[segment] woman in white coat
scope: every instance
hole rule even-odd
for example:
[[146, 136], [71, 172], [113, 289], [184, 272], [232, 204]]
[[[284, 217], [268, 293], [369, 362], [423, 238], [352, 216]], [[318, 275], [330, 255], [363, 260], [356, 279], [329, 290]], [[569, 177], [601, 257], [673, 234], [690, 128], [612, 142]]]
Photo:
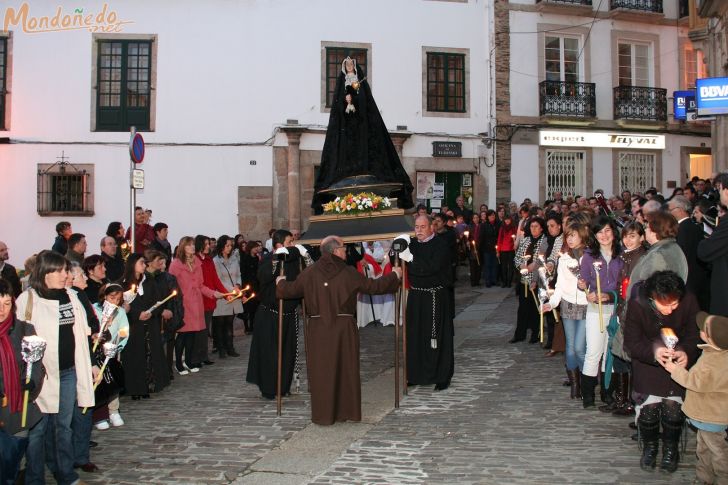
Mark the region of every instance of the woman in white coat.
[[[213, 313], [212, 322], [213, 337], [217, 342], [218, 353], [220, 358], [228, 356], [237, 357], [239, 356], [234, 347], [233, 339], [234, 335], [233, 328], [233, 322], [236, 314], [243, 313], [243, 306], [240, 298], [230, 301], [224, 298], [217, 300], [216, 307]], [[241, 283], [240, 261], [237, 253], [233, 252], [234, 246], [234, 240], [226, 235], [218, 237], [216, 255], [213, 259], [218, 277], [228, 292], [241, 289]]]
[[71, 422], [75, 406], [92, 408], [94, 404], [93, 380], [88, 340], [91, 331], [88, 325], [85, 311], [74, 290], [65, 288], [69, 267], [68, 261], [60, 254], [50, 251], [43, 251], [38, 255], [36, 268], [30, 279], [30, 288], [19, 296], [17, 302], [17, 317], [33, 324], [38, 335], [47, 341], [47, 345], [42, 361], [46, 374], [46, 379], [36, 402], [43, 414], [41, 421], [30, 431], [26, 457], [27, 461], [25, 483], [32, 484], [44, 483], [46, 460], [59, 484], [72, 484], [79, 478], [74, 470]]

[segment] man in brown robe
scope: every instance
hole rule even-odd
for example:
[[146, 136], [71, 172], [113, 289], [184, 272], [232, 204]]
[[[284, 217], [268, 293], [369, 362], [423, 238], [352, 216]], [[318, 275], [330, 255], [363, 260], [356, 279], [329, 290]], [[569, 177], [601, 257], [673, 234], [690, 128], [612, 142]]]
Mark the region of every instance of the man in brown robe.
[[342, 239], [337, 236], [329, 236], [321, 241], [321, 258], [314, 264], [303, 271], [294, 282], [278, 277], [276, 297], [285, 299], [304, 298], [309, 316], [306, 333], [306, 354], [312, 413], [312, 422], [322, 425], [330, 425], [337, 421], [361, 421], [361, 394], [358, 327], [354, 315], [358, 293], [373, 294], [394, 293], [398, 287], [401, 274], [400, 268], [394, 268], [393, 273], [378, 279], [368, 279], [354, 268], [345, 264], [346, 250]]

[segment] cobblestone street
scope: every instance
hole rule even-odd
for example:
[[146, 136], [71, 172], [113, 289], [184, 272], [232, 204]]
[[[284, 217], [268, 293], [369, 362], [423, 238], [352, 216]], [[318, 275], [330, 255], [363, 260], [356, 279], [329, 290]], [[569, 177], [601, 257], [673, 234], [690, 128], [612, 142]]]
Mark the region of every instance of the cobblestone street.
[[689, 430], [687, 449], [678, 471], [672, 475], [640, 471], [639, 452], [627, 426], [630, 420], [583, 410], [579, 401], [568, 400], [568, 389], [562, 386], [563, 357], [543, 358], [544, 351], [537, 344], [507, 344], [515, 322], [516, 302], [512, 291], [497, 288], [471, 290], [462, 276], [456, 294], [458, 314], [456, 321], [456, 369], [451, 388], [437, 393], [430, 387], [412, 387], [398, 410], [393, 410], [393, 328], [367, 327], [361, 331], [364, 422], [322, 427], [310, 424], [304, 372], [300, 393], [284, 399], [283, 417], [276, 417], [275, 403], [261, 399], [255, 387], [244, 382], [250, 336], [237, 338], [237, 347], [243, 356], [219, 361], [195, 375], [176, 377], [170, 389], [141, 402], [122, 398], [121, 411], [127, 425], [92, 435], [100, 446], [92, 450], [92, 460], [102, 469], [98, 474], [81, 474], [86, 483], [277, 484], [345, 484], [372, 483], [391, 484], [440, 483], [525, 484], [597, 484], [690, 483], [694, 476], [695, 434]]

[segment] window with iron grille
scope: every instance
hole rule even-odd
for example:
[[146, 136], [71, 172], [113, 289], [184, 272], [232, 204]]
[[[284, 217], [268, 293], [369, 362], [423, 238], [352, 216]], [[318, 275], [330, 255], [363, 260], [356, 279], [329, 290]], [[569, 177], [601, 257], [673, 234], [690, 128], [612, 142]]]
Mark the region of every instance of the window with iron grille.
[[42, 216], [57, 216], [61, 215], [84, 216], [90, 216], [94, 215], [93, 202], [93, 164], [87, 164], [75, 165], [65, 161], [52, 164], [39, 164], [37, 175], [37, 213]]
[[462, 113], [466, 112], [465, 54], [434, 52], [427, 52], [427, 111], [436, 112], [449, 112]]
[[564, 150], [548, 150], [546, 153], [546, 199], [552, 199], [554, 192], [561, 192], [565, 197], [585, 194], [586, 189], [585, 184], [585, 175], [586, 153], [582, 151]]
[[152, 42], [147, 40], [99, 40], [97, 63], [96, 131], [127, 131], [133, 125], [139, 130], [150, 130], [151, 87], [152, 77]]
[[330, 108], [332, 104], [337, 80], [342, 68], [342, 63], [347, 56], [356, 59], [357, 69], [361, 68], [365, 76], [368, 76], [367, 49], [340, 47], [326, 47], [326, 108]]
[[655, 186], [655, 176], [656, 158], [655, 154], [634, 152], [619, 152], [618, 158], [619, 194], [628, 189], [633, 193], [638, 192], [643, 193], [648, 189]]
[[7, 77], [7, 58], [8, 38], [0, 36], [0, 130], [6, 130], [6, 105], [7, 85], [6, 81]]

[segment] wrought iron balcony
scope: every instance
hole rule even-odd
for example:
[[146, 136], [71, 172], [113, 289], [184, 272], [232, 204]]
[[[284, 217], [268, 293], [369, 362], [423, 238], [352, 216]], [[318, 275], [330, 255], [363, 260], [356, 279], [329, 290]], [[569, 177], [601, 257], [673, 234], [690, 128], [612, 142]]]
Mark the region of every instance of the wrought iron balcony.
[[559, 4], [566, 5], [592, 6], [592, 0], [536, 0], [536, 4], [543, 3]]
[[539, 84], [540, 98], [540, 116], [587, 119], [596, 118], [596, 107], [595, 84], [591, 83], [574, 82], [552, 81], [545, 80]]
[[610, 10], [620, 9], [625, 9], [656, 13], [663, 13], [663, 0], [611, 0], [610, 5]]
[[667, 90], [660, 88], [625, 86], [619, 86], [614, 88], [614, 120], [632, 120], [662, 122], [667, 122]]

